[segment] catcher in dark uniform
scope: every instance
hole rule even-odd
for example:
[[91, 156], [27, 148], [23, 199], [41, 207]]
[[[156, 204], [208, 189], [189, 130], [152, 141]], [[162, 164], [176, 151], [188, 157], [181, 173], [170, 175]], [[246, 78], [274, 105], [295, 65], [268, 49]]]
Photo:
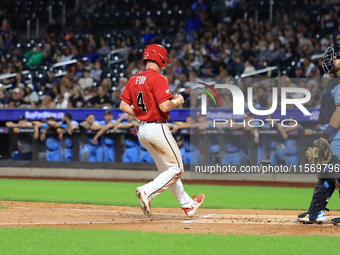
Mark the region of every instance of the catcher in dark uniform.
[[[336, 45], [328, 48], [323, 57], [322, 66], [326, 74], [329, 74], [333, 77], [326, 87], [322, 97], [319, 118], [320, 127], [323, 133], [319, 139], [314, 141], [313, 148], [309, 148], [306, 152], [306, 157], [311, 164], [328, 164], [325, 169], [326, 170], [318, 174], [318, 181], [314, 189], [311, 203], [308, 211], [298, 215], [298, 221], [305, 223], [321, 223], [326, 221], [326, 216], [324, 215], [328, 210], [326, 206], [335, 189], [336, 181], [340, 182], [339, 174], [334, 171], [335, 167], [339, 168], [340, 148], [340, 79], [337, 77], [340, 77], [340, 46]], [[340, 223], [340, 217], [332, 220], [334, 224]]]

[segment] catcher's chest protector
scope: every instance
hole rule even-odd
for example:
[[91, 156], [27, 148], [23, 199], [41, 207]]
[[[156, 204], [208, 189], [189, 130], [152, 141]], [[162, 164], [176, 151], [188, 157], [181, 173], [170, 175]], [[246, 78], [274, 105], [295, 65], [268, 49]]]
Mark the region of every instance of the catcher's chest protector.
[[340, 78], [333, 78], [326, 87], [324, 92], [322, 96], [321, 103], [319, 118], [319, 123], [323, 125], [329, 123], [330, 119], [336, 108], [333, 97], [331, 93], [332, 89], [337, 85], [340, 83]]

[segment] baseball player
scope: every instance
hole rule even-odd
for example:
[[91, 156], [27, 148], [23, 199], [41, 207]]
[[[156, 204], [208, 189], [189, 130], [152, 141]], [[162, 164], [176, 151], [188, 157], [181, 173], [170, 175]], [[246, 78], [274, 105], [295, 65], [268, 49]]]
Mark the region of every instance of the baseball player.
[[[324, 132], [319, 139], [314, 141], [314, 145], [320, 144], [324, 143], [322, 147], [326, 148], [329, 143], [333, 154], [329, 164], [336, 164], [338, 167], [340, 155], [340, 133], [339, 129], [340, 125], [340, 81], [338, 78], [340, 75], [340, 45], [334, 45], [336, 46], [329, 47], [324, 54], [323, 59], [322, 66], [326, 74], [329, 74], [334, 77], [327, 85], [322, 96], [319, 118], [320, 128]], [[326, 206], [335, 189], [336, 182], [335, 178], [331, 178], [327, 176], [319, 176], [318, 181], [315, 187], [310, 205], [308, 211], [298, 215], [298, 220], [302, 222], [312, 223], [317, 222], [325, 222], [326, 220], [325, 212], [329, 210], [326, 207]], [[338, 218], [332, 220], [336, 225], [340, 222]], [[322, 161], [322, 156], [319, 153], [318, 157]], [[327, 151], [322, 151], [322, 155], [325, 155]], [[306, 154], [308, 158], [308, 149]], [[339, 183], [339, 178], [336, 179]], [[313, 160], [310, 157], [309, 160]]]
[[50, 116], [45, 123], [41, 123], [41, 127], [46, 128], [44, 132], [40, 135], [40, 138], [43, 142], [45, 139], [46, 149], [46, 161], [62, 161], [61, 140], [60, 141], [59, 135], [55, 128], [51, 127], [49, 123], [55, 123], [56, 119], [52, 116]]
[[[93, 139], [94, 135], [92, 134], [88, 134], [88, 140], [89, 144], [88, 149], [89, 149], [88, 153], [89, 155], [88, 161], [91, 162], [102, 162], [103, 160], [103, 147], [101, 142], [95, 144], [93, 143]], [[95, 131], [101, 129], [101, 125], [95, 119], [94, 114], [90, 113], [86, 115], [86, 120], [80, 123], [82, 124], [79, 124], [85, 128], [85, 129], [89, 129]]]
[[303, 127], [299, 124], [296, 125], [295, 119], [291, 117], [290, 119], [293, 120], [288, 122], [288, 127], [284, 127], [285, 131], [288, 136], [284, 143], [285, 144], [286, 152], [285, 162], [287, 166], [294, 165], [298, 165], [298, 150], [299, 152], [298, 145], [298, 137], [299, 129]]
[[[253, 126], [248, 125], [249, 121], [254, 119], [254, 115], [252, 113], [249, 113], [245, 114], [246, 125], [244, 128], [246, 135], [246, 136], [250, 137], [250, 133], [254, 135], [254, 138], [253, 143], [257, 145], [257, 164], [260, 165], [262, 160], [263, 152], [263, 142], [260, 136], [259, 135], [259, 128], [257, 127], [252, 127], [255, 126], [259, 126], [260, 123], [258, 121], [254, 121], [250, 124]], [[250, 159], [251, 157], [251, 149], [250, 144], [251, 144], [249, 140], [245, 141], [245, 142], [247, 146], [247, 153], [249, 157]]]
[[205, 197], [202, 193], [196, 198], [191, 198], [185, 191], [180, 178], [184, 172], [182, 158], [176, 142], [166, 123], [170, 116], [170, 111], [183, 104], [185, 99], [180, 95], [173, 96], [169, 88], [167, 78], [160, 73], [162, 67], [165, 67], [169, 62], [167, 50], [163, 46], [156, 44], [151, 44], [144, 49], [142, 61], [145, 65], [145, 69], [134, 76], [130, 78], [121, 96], [120, 109], [130, 115], [137, 117], [140, 121], [139, 131], [137, 133], [140, 142], [150, 153], [155, 161], [160, 174], [152, 181], [142, 186], [136, 188], [136, 194], [140, 201], [141, 208], [145, 215], [151, 216], [151, 200], [164, 191], [170, 189], [172, 193], [177, 199], [185, 213], [190, 217], [194, 215], [203, 202]]
[[[126, 134], [125, 136], [124, 143], [124, 147], [125, 147], [123, 156], [122, 161], [127, 163], [132, 162], [138, 162], [139, 160], [139, 146], [140, 148], [139, 142], [137, 137], [131, 134]], [[118, 126], [114, 129], [121, 128], [130, 128], [134, 126], [138, 126], [139, 125], [139, 121], [135, 119], [136, 118], [130, 115], [124, 114], [124, 118], [127, 117], [127, 120], [122, 120]]]
[[[17, 149], [19, 150], [14, 151], [11, 160], [32, 160], [32, 136], [29, 134], [19, 134], [18, 138]], [[14, 123], [10, 121], [6, 123], [6, 127], [33, 127], [32, 123], [27, 121], [26, 117], [24, 115], [20, 115], [18, 121], [18, 123]]]
[[[200, 159], [200, 153], [198, 147], [197, 140], [191, 141], [191, 144], [190, 141], [190, 136], [188, 135], [184, 135], [183, 137], [184, 143], [184, 147], [181, 151], [184, 164], [198, 164]], [[181, 125], [175, 124], [172, 131], [175, 135], [179, 129], [182, 129], [197, 128], [195, 118], [189, 116], [186, 118], [186, 122]]]
[[[97, 139], [109, 129], [112, 128], [118, 127], [118, 126], [120, 122], [124, 117], [125, 116], [122, 116], [116, 120], [113, 119], [113, 115], [111, 111], [109, 110], [108, 110], [104, 112], [104, 120], [103, 120], [98, 123], [102, 126], [98, 133], [95, 136], [92, 141], [92, 143], [96, 144], [98, 143]], [[104, 162], [114, 162], [115, 160], [115, 141], [112, 135], [104, 135], [102, 140], [104, 152]]]
[[79, 129], [79, 125], [77, 121], [73, 120], [73, 116], [70, 112], [66, 112], [60, 122], [57, 122], [53, 120], [49, 120], [49, 126], [53, 128], [59, 128], [59, 127], [63, 128], [60, 134], [59, 133], [59, 138], [64, 140], [64, 147], [65, 145], [64, 151], [64, 155], [65, 161], [72, 161], [73, 159], [73, 146], [72, 135], [72, 131], [76, 129]]
[[285, 157], [285, 147], [283, 144], [283, 139], [287, 139], [289, 137], [288, 136], [284, 128], [281, 124], [277, 123], [277, 120], [274, 115], [270, 115], [267, 117], [268, 121], [268, 122], [263, 125], [263, 129], [272, 130], [276, 130], [280, 133], [280, 137], [279, 135], [275, 136], [269, 138], [270, 155], [270, 159], [271, 165], [276, 166], [282, 164]]
[[[241, 136], [237, 135], [233, 136], [231, 133], [232, 130], [236, 130], [243, 129], [243, 125], [234, 123], [232, 126], [231, 124], [230, 118], [225, 127], [226, 129], [225, 143], [226, 147], [225, 146], [226, 152], [226, 153], [222, 161], [222, 164], [227, 165], [231, 164], [232, 165], [240, 165], [242, 160], [242, 157]], [[236, 122], [235, 120], [232, 121]]]

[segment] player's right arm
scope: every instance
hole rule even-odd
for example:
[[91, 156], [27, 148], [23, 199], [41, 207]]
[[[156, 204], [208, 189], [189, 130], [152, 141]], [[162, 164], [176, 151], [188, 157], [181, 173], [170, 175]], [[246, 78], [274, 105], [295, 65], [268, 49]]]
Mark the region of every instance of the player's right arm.
[[122, 100], [120, 104], [120, 105], [119, 109], [124, 112], [132, 116], [137, 117], [132, 106]]

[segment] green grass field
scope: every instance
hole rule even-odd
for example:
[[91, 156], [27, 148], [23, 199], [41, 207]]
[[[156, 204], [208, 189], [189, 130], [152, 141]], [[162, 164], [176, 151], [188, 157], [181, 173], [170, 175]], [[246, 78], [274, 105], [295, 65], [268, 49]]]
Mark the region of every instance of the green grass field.
[[13, 255], [17, 254], [34, 255], [40, 254], [57, 255], [94, 254], [98, 255], [105, 254], [144, 254], [148, 255], [153, 254], [245, 254], [277, 255], [282, 254], [336, 254], [336, 249], [335, 245], [340, 238], [334, 237], [307, 237], [299, 236], [295, 237], [285, 236], [246, 236], [203, 234], [169, 234], [131, 231], [68, 229], [43, 229], [25, 228], [21, 229], [0, 229], [0, 253]]
[[[338, 239], [337, 237], [311, 236], [247, 236], [200, 234], [167, 234], [131, 231], [99, 230], [58, 229], [48, 228], [42, 229], [28, 228], [1, 228], [0, 233], [0, 254], [155, 254], [284, 254], [332, 254], [336, 249], [334, 245]], [[139, 184], [133, 183], [66, 181], [24, 180], [0, 179], [0, 200], [34, 201], [45, 202], [74, 203], [133, 206], [140, 206], [134, 191]], [[206, 194], [206, 200], [202, 207], [209, 208], [275, 209], [281, 209], [304, 210], [308, 207], [312, 193], [312, 188], [288, 188], [194, 185], [185, 185], [185, 189], [190, 195], [202, 193]], [[179, 207], [169, 190], [156, 198], [153, 202], [153, 207]], [[328, 206], [333, 210], [340, 210], [337, 194], [335, 193]]]
[[[0, 179], [0, 200], [8, 200], [46, 202], [92, 204], [129, 206], [139, 206], [139, 202], [136, 198], [135, 193], [135, 188], [143, 183], [104, 182], [64, 181], [27, 180]], [[234, 209], [250, 209], [291, 210], [306, 210], [309, 205], [313, 189], [311, 188], [285, 188], [240, 186], [189, 185], [185, 185], [185, 189], [189, 195], [204, 193], [207, 199], [201, 208], [214, 208], [219, 209], [223, 208]], [[165, 192], [152, 201], [153, 207], [178, 207], [178, 203], [172, 195], [170, 191]], [[334, 210], [340, 210], [340, 204], [337, 198], [337, 193], [336, 191], [328, 206]]]

